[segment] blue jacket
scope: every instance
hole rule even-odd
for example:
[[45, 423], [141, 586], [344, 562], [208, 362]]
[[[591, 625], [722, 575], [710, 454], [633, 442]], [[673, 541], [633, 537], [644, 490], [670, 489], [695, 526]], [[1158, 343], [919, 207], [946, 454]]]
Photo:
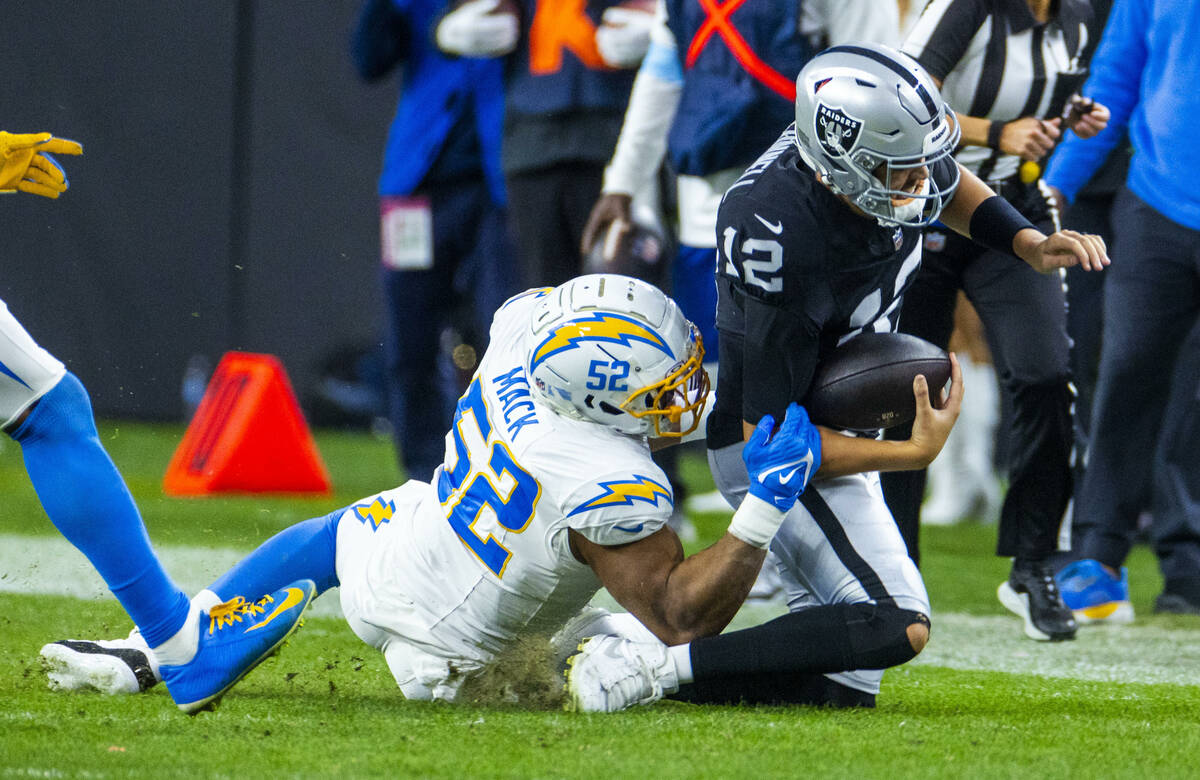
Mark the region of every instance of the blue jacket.
[[1134, 152], [1126, 184], [1136, 195], [1167, 218], [1189, 228], [1200, 231], [1200, 191], [1196, 190], [1200, 173], [1200, 145], [1194, 141], [1196, 119], [1200, 111], [1200, 5], [1193, 0], [1116, 0], [1092, 64], [1092, 74], [1082, 92], [1109, 107], [1112, 115], [1108, 128], [1093, 139], [1083, 140], [1071, 134], [1052, 156], [1044, 178], [1071, 200], [1098, 169], [1127, 126]]
[[[799, 29], [801, 3], [772, 0], [753, 0], [740, 6], [728, 18], [750, 50], [738, 56], [718, 31], [702, 42], [694, 39], [709, 17], [697, 0], [667, 0], [668, 24], [675, 39], [684, 76], [680, 104], [668, 138], [669, 155], [678, 173], [702, 176], [730, 168], [746, 166], [759, 156], [794, 119], [794, 77], [815, 53]], [[696, 52], [688, 57], [694, 42]]]
[[505, 200], [503, 178], [500, 169], [500, 140], [503, 117], [503, 64], [497, 59], [451, 58], [438, 51], [433, 39], [433, 29], [447, 7], [447, 0], [366, 0], [352, 39], [352, 57], [361, 76], [369, 80], [380, 78], [398, 64], [403, 64], [399, 104], [388, 136], [379, 185], [380, 195], [409, 195], [420, 186], [457, 121], [472, 110], [482, 156], [481, 163], [493, 200], [502, 206]]
[[521, 0], [523, 27], [521, 44], [508, 60], [508, 110], [512, 116], [529, 115], [545, 116], [580, 111], [612, 111], [623, 115], [636, 71], [632, 69], [613, 70], [600, 61], [594, 42], [594, 32], [604, 10], [619, 4], [619, 0]]

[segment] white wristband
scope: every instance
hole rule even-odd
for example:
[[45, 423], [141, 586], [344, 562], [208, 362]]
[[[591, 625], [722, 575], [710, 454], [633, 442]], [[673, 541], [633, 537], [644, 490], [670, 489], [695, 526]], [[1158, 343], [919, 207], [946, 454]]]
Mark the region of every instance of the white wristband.
[[778, 509], [770, 503], [748, 493], [731, 519], [728, 532], [750, 545], [765, 550], [781, 525], [787, 513]]

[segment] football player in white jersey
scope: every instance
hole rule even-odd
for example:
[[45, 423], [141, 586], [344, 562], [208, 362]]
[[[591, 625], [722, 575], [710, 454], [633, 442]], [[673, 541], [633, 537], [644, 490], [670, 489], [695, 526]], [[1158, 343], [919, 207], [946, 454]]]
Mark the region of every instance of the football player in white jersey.
[[[355, 634], [382, 652], [402, 692], [409, 699], [454, 699], [465, 672], [480, 668], [521, 635], [551, 635], [582, 609], [602, 585], [663, 643], [678, 644], [720, 631], [737, 611], [753, 582], [774, 532], [820, 463], [819, 435], [800, 406], [790, 406], [779, 429], [768, 415], [744, 451], [755, 484], [717, 543], [687, 559], [668, 524], [673, 500], [669, 484], [650, 456], [651, 448], [677, 440], [699, 427], [709, 391], [700, 336], [671, 299], [647, 283], [617, 275], [594, 275], [515, 296], [495, 314], [488, 349], [458, 406], [446, 440], [446, 455], [431, 484], [414, 480], [280, 532], [196, 598], [202, 604], [259, 586], [307, 577], [322, 591], [339, 584], [342, 609]], [[57, 659], [50, 676], [62, 686], [137, 691], [140, 684], [121, 668], [127, 664], [129, 643], [77, 643], [66, 651], [43, 648]]]
[[[260, 599], [262, 591], [249, 594], [254, 600], [214, 607], [206, 616], [166, 574], [151, 547], [138, 509], [97, 435], [88, 394], [76, 376], [33, 340], [0, 300], [0, 428], [20, 444], [27, 471], [47, 515], [63, 535], [85, 555], [138, 626], [148, 645], [155, 647], [169, 691], [181, 710], [191, 714], [207, 707], [278, 646], [296, 625], [313, 592], [312, 583], [278, 583], [286, 589]], [[18, 134], [0, 132], [0, 193], [24, 192], [56, 200], [70, 185], [54, 154], [82, 154], [81, 144], [46, 133]], [[268, 618], [257, 619], [268, 603], [276, 603]], [[207, 616], [209, 630], [201, 631], [201, 623]], [[245, 633], [251, 625], [259, 627], [254, 633]]]

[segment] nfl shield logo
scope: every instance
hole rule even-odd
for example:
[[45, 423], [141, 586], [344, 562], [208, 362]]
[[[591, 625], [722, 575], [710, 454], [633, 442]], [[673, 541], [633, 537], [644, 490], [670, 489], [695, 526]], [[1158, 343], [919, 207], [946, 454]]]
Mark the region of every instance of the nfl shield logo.
[[852, 118], [839, 109], [832, 108], [824, 104], [818, 104], [815, 122], [816, 137], [826, 153], [833, 157], [839, 157], [848, 154], [854, 146], [861, 131], [862, 122]]

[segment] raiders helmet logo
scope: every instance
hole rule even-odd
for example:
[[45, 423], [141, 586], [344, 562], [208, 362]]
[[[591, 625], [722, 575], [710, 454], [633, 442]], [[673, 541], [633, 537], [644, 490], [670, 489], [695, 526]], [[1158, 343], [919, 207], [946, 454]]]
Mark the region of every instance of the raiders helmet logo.
[[823, 150], [832, 157], [846, 156], [853, 148], [861, 132], [862, 122], [852, 118], [839, 109], [832, 108], [824, 104], [818, 104], [815, 121], [816, 136]]

